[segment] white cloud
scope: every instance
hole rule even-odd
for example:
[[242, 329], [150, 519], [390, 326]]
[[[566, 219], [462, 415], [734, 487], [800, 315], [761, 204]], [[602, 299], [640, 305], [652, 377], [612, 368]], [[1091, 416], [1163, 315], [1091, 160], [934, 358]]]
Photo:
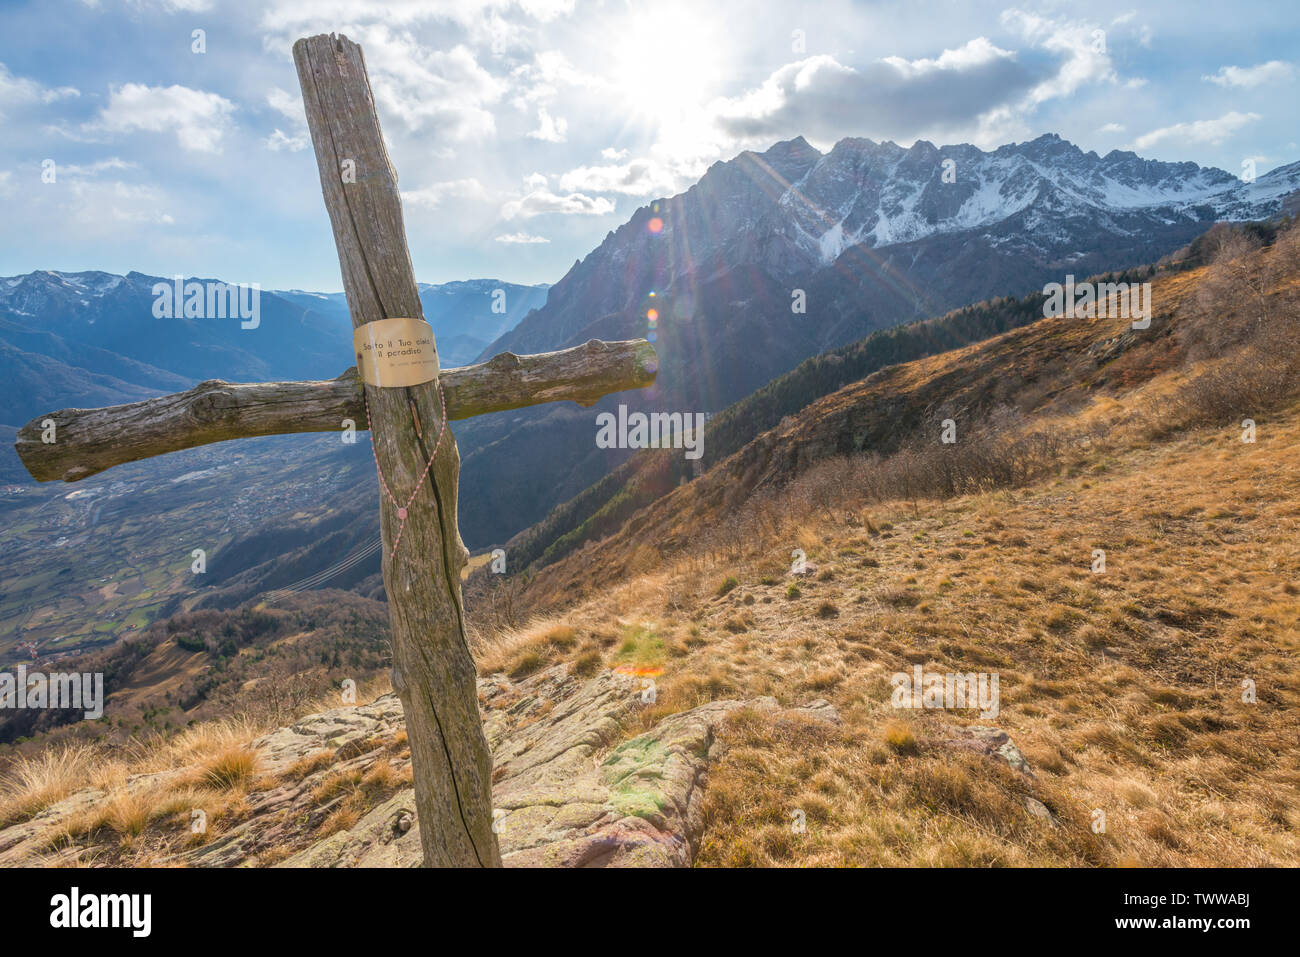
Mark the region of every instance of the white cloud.
[[4, 64], [0, 62], [0, 116], [6, 108], [40, 104], [47, 104], [63, 99], [77, 97], [81, 94], [75, 87], [68, 86], [51, 88], [28, 78], [16, 76], [10, 72]]
[[461, 44], [445, 51], [429, 50], [407, 33], [395, 34], [386, 26], [376, 25], [364, 29], [358, 39], [366, 53], [366, 61], [377, 103], [383, 116], [394, 116], [410, 131], [432, 132], [455, 141], [480, 139], [495, 133], [495, 120], [489, 107], [500, 99], [506, 89], [506, 83], [492, 75], [479, 64], [473, 52]]
[[1223, 66], [1213, 75], [1205, 75], [1201, 79], [1223, 87], [1254, 88], [1265, 83], [1289, 80], [1295, 75], [1295, 67], [1291, 64], [1277, 59], [1252, 67]]
[[654, 160], [642, 158], [624, 164], [578, 167], [560, 176], [559, 185], [562, 190], [574, 192], [611, 192], [634, 196], [669, 195], [676, 190], [680, 178]]
[[296, 95], [278, 87], [273, 87], [267, 95], [266, 100], [269, 105], [288, 119], [297, 123], [305, 125], [305, 109], [300, 95]]
[[129, 83], [119, 88], [110, 88], [109, 102], [89, 128], [117, 133], [138, 130], [153, 132], [174, 131], [182, 149], [201, 152], [221, 152], [221, 139], [230, 129], [229, 115], [235, 110], [234, 104], [220, 95], [177, 85], [166, 87], [151, 87], [143, 84]]
[[1135, 146], [1139, 149], [1146, 149], [1164, 140], [1173, 139], [1188, 143], [1206, 143], [1217, 145], [1244, 126], [1261, 118], [1258, 114], [1232, 111], [1216, 119], [1181, 123], [1157, 129], [1138, 137], [1135, 141]]
[[305, 149], [311, 142], [305, 119], [305, 109], [300, 96], [292, 94], [278, 87], [273, 87], [266, 97], [268, 105], [287, 119], [290, 123], [291, 133], [286, 133], [277, 127], [264, 143], [272, 151], [286, 150], [295, 152]]
[[612, 147], [608, 147], [601, 150], [601, 157], [607, 161], [614, 162], [626, 158], [629, 154], [628, 149], [616, 149]]
[[511, 73], [511, 83], [519, 91], [512, 101], [518, 109], [526, 109], [536, 103], [549, 102], [564, 88], [602, 88], [608, 84], [604, 79], [584, 72], [576, 68], [562, 51], [547, 50], [534, 53], [532, 62], [518, 66]]
[[539, 129], [527, 133], [528, 137], [551, 143], [562, 143], [566, 141], [568, 124], [564, 118], [553, 118], [545, 106], [538, 109]]
[[897, 70], [901, 77], [909, 79], [925, 76], [940, 71], [952, 71], [961, 72], [983, 66], [1000, 58], [1011, 58], [1015, 55], [1009, 51], [998, 48], [985, 37], [977, 37], [959, 48], [944, 50], [938, 58], [919, 58], [911, 61], [900, 57], [886, 57], [882, 61]]
[[1099, 128], [1097, 132], [1104, 133], [1121, 133], [1125, 131], [1126, 127], [1122, 124], [1110, 122]]
[[472, 177], [463, 179], [434, 183], [419, 189], [400, 192], [404, 202], [429, 209], [436, 208], [449, 198], [457, 200], [480, 200], [488, 198], [488, 192], [478, 179]]
[[116, 171], [136, 168], [138, 164], [126, 161], [118, 157], [109, 157], [86, 165], [70, 164], [62, 164], [57, 167], [57, 176], [62, 177], [94, 177], [105, 171], [111, 170]]
[[577, 215], [605, 215], [613, 212], [615, 208], [613, 203], [605, 197], [593, 197], [580, 193], [558, 194], [543, 186], [531, 190], [520, 197], [506, 202], [501, 209], [501, 215], [505, 220], [524, 219], [546, 214]]
[[285, 133], [277, 127], [265, 141], [266, 147], [272, 151], [286, 150], [292, 152], [302, 151], [310, 144], [309, 134], [304, 131], [297, 132], [291, 135]]
[[530, 234], [525, 232], [508, 233], [495, 237], [495, 242], [510, 244], [548, 244], [550, 240], [544, 237]]
[[1028, 98], [1027, 107], [1032, 107], [1051, 99], [1067, 97], [1086, 84], [1113, 83], [1118, 80], [1109, 55], [1105, 32], [1090, 22], [1052, 19], [1017, 9], [1008, 9], [1001, 14], [1002, 22], [1008, 27], [1018, 29], [1029, 42], [1061, 57], [1060, 64], [1055, 74], [1034, 87]]
[[829, 143], [853, 134], [907, 139], [928, 131], [969, 125], [974, 117], [1021, 97], [1038, 79], [1009, 52], [979, 36], [960, 47], [944, 51], [935, 58], [906, 59], [892, 56], [855, 70], [827, 54], [808, 57], [777, 69], [757, 88], [738, 97], [718, 99], [710, 106], [721, 129], [743, 142], [767, 144], [773, 137], [803, 135]]

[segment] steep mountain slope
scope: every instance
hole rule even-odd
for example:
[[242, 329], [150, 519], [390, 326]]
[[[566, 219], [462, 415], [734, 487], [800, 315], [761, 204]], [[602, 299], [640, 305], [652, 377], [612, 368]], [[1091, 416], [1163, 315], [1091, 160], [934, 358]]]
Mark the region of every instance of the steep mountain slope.
[[[938, 319], [916, 321], [871, 334], [867, 338], [811, 358], [713, 417], [707, 424], [702, 458], [691, 462], [675, 451], [643, 450], [592, 486], [552, 510], [542, 521], [509, 540], [508, 549], [516, 569], [548, 563], [616, 530], [631, 514], [738, 451], [758, 435], [805, 408], [810, 403], [888, 366], [956, 349], [1042, 319], [1044, 295], [1035, 292], [1021, 299], [999, 299], [964, 307]], [[1144, 268], [1123, 275], [1134, 280], [1148, 273]]]
[[[653, 335], [662, 362], [655, 389], [607, 399], [593, 410], [527, 410], [464, 425], [465, 481], [490, 493], [467, 499], [462, 512], [463, 535], [472, 546], [504, 541], [526, 523], [540, 521], [552, 506], [592, 484], [627, 459], [629, 453], [594, 449], [594, 416], [618, 406], [669, 411], [718, 411], [809, 357], [909, 319], [930, 317], [991, 296], [1023, 295], [1052, 282], [1151, 263], [1189, 241], [1216, 220], [1258, 218], [1274, 214], [1300, 185], [1300, 163], [1278, 168], [1249, 185], [1220, 170], [1143, 160], [1131, 153], [1087, 154], [1054, 135], [985, 152], [968, 145], [937, 147], [922, 140], [909, 149], [860, 139], [845, 139], [824, 155], [799, 138], [713, 166], [689, 191], [642, 208], [551, 288], [547, 303], [485, 351], [533, 352], [570, 346], [586, 339]], [[522, 505], [518, 515], [506, 515], [493, 504], [507, 491]], [[517, 456], [520, 442], [561, 453]]]
[[[866, 483], [873, 469], [881, 468], [885, 487], [895, 480], [889, 463], [897, 452], [921, 474], [908, 475], [919, 493], [936, 490], [935, 477], [959, 473], [960, 444], [939, 446], [940, 421], [949, 417], [974, 441], [994, 441], [999, 431], [1027, 416], [1074, 421], [1059, 428], [1051, 447], [1092, 440], [1074, 433], [1083, 409], [1099, 406], [1187, 363], [1230, 353], [1268, 317], [1275, 339], [1240, 358], [1247, 374], [1283, 392], [1294, 383], [1285, 363], [1294, 361], [1294, 343], [1288, 344], [1300, 306], [1300, 230], [1292, 227], [1267, 250], [1246, 253], [1218, 265], [1165, 269], [1153, 280], [1154, 313], [1149, 330], [1133, 330], [1126, 319], [1055, 317], [1038, 321], [972, 345], [880, 369], [823, 397], [759, 435], [692, 481], [664, 465], [680, 451], [645, 452], [643, 475], [631, 474], [624, 488], [604, 491], [613, 506], [630, 499], [626, 509], [613, 508], [605, 540], [578, 541], [586, 546], [565, 558], [561, 549], [545, 557], [560, 560], [537, 571], [525, 599], [531, 604], [593, 593], [626, 575], [647, 547], [666, 555], [704, 538], [715, 543], [746, 534], [737, 514], [749, 511], [749, 503], [775, 496], [809, 470], [851, 456], [862, 477], [844, 480]], [[1231, 404], [1211, 409], [1224, 424], [1238, 411]], [[1245, 289], [1268, 290], [1256, 299], [1244, 294]], [[679, 477], [675, 483], [660, 480], [663, 471]], [[1244, 398], [1238, 418], [1252, 414]], [[638, 501], [640, 482], [652, 492]], [[1152, 413], [1146, 424], [1153, 429], [1159, 418]], [[1249, 240], [1230, 231], [1244, 245]]]

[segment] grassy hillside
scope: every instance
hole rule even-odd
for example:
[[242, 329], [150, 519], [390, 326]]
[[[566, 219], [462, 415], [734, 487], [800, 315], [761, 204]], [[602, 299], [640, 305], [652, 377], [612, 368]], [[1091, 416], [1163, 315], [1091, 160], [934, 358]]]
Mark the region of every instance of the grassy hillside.
[[[1261, 251], [1228, 236], [1211, 264], [1157, 280], [1153, 326], [1139, 333], [1122, 320], [1045, 320], [978, 345], [883, 371], [837, 392], [632, 518], [619, 532], [541, 571], [514, 599], [549, 618], [496, 636], [482, 666], [519, 675], [564, 659], [577, 667], [635, 667], [658, 683], [646, 721], [718, 698], [772, 695], [784, 704], [827, 697], [846, 718], [840, 729], [743, 712], [728, 724], [709, 783], [703, 864], [1066, 865], [1295, 865], [1300, 863], [1300, 761], [1293, 745], [1300, 730], [1300, 585], [1300, 402], [1300, 231]], [[928, 673], [996, 672], [1002, 685], [1000, 714], [893, 708], [891, 677], [919, 665]], [[1026, 774], [972, 746], [967, 729], [981, 725], [1007, 732], [1028, 763]], [[957, 444], [939, 443], [938, 419], [958, 422]], [[795, 549], [807, 557], [806, 575], [791, 574]], [[806, 833], [791, 830], [793, 811], [803, 811]], [[1255, 442], [1242, 441], [1247, 417], [1255, 422]], [[872, 452], [892, 435], [893, 455]]]
[[390, 659], [388, 614], [385, 604], [349, 592], [330, 589], [283, 596], [273, 605], [257, 602], [226, 611], [204, 610], [178, 614], [147, 627], [142, 633], [104, 649], [64, 658], [56, 663], [33, 662], [28, 670], [104, 674], [104, 721], [81, 722], [81, 712], [52, 709], [6, 711], [0, 722], [0, 744], [31, 743], [19, 750], [34, 752], [67, 738], [92, 739], [112, 748], [152, 735], [169, 736], [196, 723], [240, 713], [261, 724], [291, 721], [306, 704], [317, 701], [346, 678], [361, 683], [382, 674]]
[[[1117, 421], [1096, 410], [1124, 396], [1142, 404], [1127, 411], [1130, 422], [1157, 429], [1240, 419], [1235, 404], [1267, 405], [1287, 390], [1291, 372], [1287, 321], [1295, 311], [1296, 230], [1262, 252], [1246, 235], [1232, 230], [1230, 248], [1241, 253], [1219, 265], [1163, 273], [1154, 279], [1152, 327], [1138, 332], [1122, 319], [1047, 318], [973, 345], [879, 370], [819, 400], [760, 435], [699, 478], [671, 489], [616, 527], [603, 541], [587, 541], [581, 551], [538, 571], [527, 593], [533, 602], [586, 594], [640, 567], [635, 563], [708, 542], [716, 546], [762, 534], [751, 526], [779, 507], [771, 499], [814, 465], [851, 474], [855, 483], [874, 496], [948, 494], [956, 489], [1021, 483], [1086, 453]], [[956, 423], [958, 442], [941, 445], [941, 422], [949, 417]], [[1180, 377], [1198, 379], [1180, 392], [1171, 386]]]
[[[515, 567], [543, 566], [617, 529], [631, 514], [738, 451], [759, 434], [778, 425], [785, 417], [795, 415], [814, 401], [883, 368], [952, 350], [1037, 321], [1042, 317], [1044, 296], [1038, 292], [1021, 298], [1005, 297], [964, 307], [938, 318], [914, 322], [877, 332], [858, 342], [815, 356], [708, 420], [703, 457], [697, 462], [688, 461], [675, 451], [642, 451], [593, 486], [551, 512], [545, 520], [515, 537], [508, 545]], [[1146, 267], [1106, 276], [1107, 281], [1138, 281], [1152, 272]]]

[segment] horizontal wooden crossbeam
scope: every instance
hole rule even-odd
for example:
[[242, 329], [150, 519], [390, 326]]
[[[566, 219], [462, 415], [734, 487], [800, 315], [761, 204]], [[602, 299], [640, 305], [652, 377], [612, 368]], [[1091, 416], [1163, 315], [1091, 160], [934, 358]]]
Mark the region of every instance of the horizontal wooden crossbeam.
[[[342, 430], [344, 419], [352, 419], [360, 431], [367, 427], [360, 382], [354, 366], [334, 380], [295, 382], [241, 383], [207, 380], [184, 392], [99, 409], [65, 409], [37, 417], [18, 431], [15, 448], [26, 469], [37, 481], [78, 481], [116, 465], [201, 445], [243, 437]], [[440, 375], [451, 420], [549, 402], [571, 400], [586, 406], [611, 393], [650, 385], [657, 375], [658, 361], [654, 348], [644, 339], [609, 342], [591, 339], [587, 344], [556, 352], [519, 356], [506, 352], [484, 363], [445, 370]], [[44, 441], [50, 419], [54, 423], [53, 442]]]

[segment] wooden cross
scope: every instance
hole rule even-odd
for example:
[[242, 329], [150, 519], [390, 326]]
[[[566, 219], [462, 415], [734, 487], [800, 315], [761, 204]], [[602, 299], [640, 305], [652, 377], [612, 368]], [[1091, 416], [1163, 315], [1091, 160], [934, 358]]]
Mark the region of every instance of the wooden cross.
[[[492, 827], [491, 758], [478, 711], [475, 668], [466, 640], [460, 574], [468, 558], [457, 527], [458, 450], [448, 430], [426, 475], [426, 464], [442, 423], [438, 378], [418, 386], [385, 389], [363, 384], [352, 368], [335, 381], [246, 384], [207, 381], [183, 393], [97, 410], [69, 409], [38, 417], [19, 431], [15, 448], [34, 479], [77, 481], [111, 466], [189, 447], [239, 437], [341, 429], [344, 417], [365, 423], [365, 392], [376, 460], [391, 490], [403, 501], [421, 483], [407, 516], [398, 553], [391, 547], [402, 521], [381, 494], [383, 573], [391, 619], [393, 656], [392, 683], [402, 702], [410, 746], [425, 866], [499, 866], [500, 854]], [[386, 152], [360, 46], [341, 36], [320, 35], [298, 41], [293, 49], [324, 196], [332, 224], [353, 327], [391, 317], [423, 318], [406, 241], [397, 180]], [[656, 353], [645, 339], [606, 343], [594, 339], [582, 346], [537, 356], [500, 355], [485, 363], [441, 373], [448, 419], [570, 398], [588, 406], [607, 393], [650, 385], [658, 368]], [[54, 421], [54, 443], [47, 443], [46, 419]]]

